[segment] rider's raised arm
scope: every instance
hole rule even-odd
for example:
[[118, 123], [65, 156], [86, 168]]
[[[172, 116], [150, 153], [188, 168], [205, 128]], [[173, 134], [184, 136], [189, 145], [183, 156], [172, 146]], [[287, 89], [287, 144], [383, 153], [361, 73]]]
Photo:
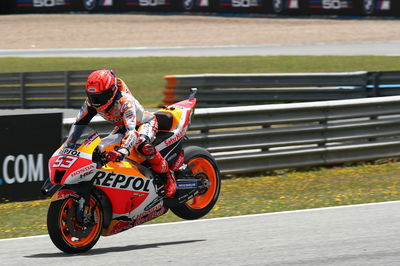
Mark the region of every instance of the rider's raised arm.
[[121, 148], [125, 148], [128, 152], [129, 153], [136, 143], [138, 138], [138, 132], [136, 131], [137, 121], [137, 109], [135, 105], [135, 101], [132, 99], [123, 98], [122, 100], [121, 98], [121, 111], [123, 123], [127, 131], [121, 143]]
[[88, 125], [91, 120], [97, 113], [96, 109], [88, 105], [88, 100], [86, 100], [81, 108], [76, 120], [75, 124], [78, 125]]

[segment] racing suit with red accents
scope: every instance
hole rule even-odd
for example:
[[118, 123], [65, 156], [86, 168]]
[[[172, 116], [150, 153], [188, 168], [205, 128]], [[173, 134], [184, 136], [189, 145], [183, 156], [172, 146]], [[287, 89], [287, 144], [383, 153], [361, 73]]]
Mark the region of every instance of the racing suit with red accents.
[[[102, 111], [90, 106], [88, 100], [85, 101], [80, 111], [76, 120], [76, 124], [84, 125], [88, 124], [95, 115], [98, 114], [102, 117], [116, 126], [110, 134], [124, 134], [120, 147], [125, 148], [130, 152], [135, 146], [138, 141], [139, 136], [143, 135], [148, 137], [151, 143], [154, 139], [158, 129], [158, 125], [155, 117], [152, 113], [145, 111], [141, 104], [136, 100], [125, 83], [120, 79], [118, 79], [118, 91], [113, 102], [106, 110]], [[136, 126], [139, 126], [138, 130], [136, 130]]]
[[[123, 137], [120, 143], [120, 148], [126, 149], [129, 153], [136, 148], [139, 153], [146, 157], [147, 161], [151, 164], [151, 168], [156, 172], [165, 174], [166, 179], [165, 187], [166, 195], [170, 197], [175, 194], [176, 188], [175, 178], [169, 169], [167, 162], [151, 143], [154, 141], [158, 128], [158, 124], [155, 115], [144, 110], [142, 106], [134, 97], [127, 86], [122, 80], [118, 78], [118, 90], [113, 102], [110, 106], [103, 111], [90, 106], [88, 100], [85, 101], [79, 113], [75, 124], [82, 125], [87, 125], [97, 113], [106, 120], [112, 123], [116, 126], [109, 136], [122, 133]], [[135, 129], [138, 125], [138, 130]]]

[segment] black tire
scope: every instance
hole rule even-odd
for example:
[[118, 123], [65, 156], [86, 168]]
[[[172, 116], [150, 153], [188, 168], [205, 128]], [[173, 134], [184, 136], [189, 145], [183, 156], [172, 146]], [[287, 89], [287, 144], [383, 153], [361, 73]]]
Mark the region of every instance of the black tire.
[[203, 178], [207, 178], [211, 183], [207, 191], [195, 197], [189, 202], [171, 208], [171, 210], [174, 214], [183, 219], [192, 220], [202, 217], [208, 213], [214, 206], [218, 199], [221, 186], [221, 179], [219, 170], [217, 165], [211, 154], [206, 150], [202, 148], [194, 146], [184, 147], [185, 163], [193, 169], [193, 174], [200, 173]]
[[90, 250], [97, 242], [102, 232], [103, 218], [103, 211], [99, 202], [95, 197], [91, 196], [90, 204], [93, 209], [92, 213], [95, 221], [91, 226], [85, 227], [79, 226], [76, 222], [75, 204], [73, 198], [69, 198], [52, 202], [48, 210], [47, 223], [48, 232], [52, 241], [57, 248], [66, 253], [81, 253]]

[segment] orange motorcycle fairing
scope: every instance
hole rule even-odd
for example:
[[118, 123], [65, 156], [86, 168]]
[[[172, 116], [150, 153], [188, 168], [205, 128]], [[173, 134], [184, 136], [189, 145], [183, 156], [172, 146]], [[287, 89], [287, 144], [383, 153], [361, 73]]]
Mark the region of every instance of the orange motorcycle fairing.
[[[137, 225], [136, 218], [146, 212], [147, 218], [151, 217], [155, 218], [164, 213], [166, 211], [153, 210], [147, 211], [144, 209], [159, 197], [156, 191], [155, 185], [152, 181], [152, 176], [147, 176], [142, 173], [135, 164], [127, 161], [121, 162], [110, 162], [104, 167], [96, 171], [94, 178], [94, 185], [102, 191], [110, 200], [112, 208], [112, 220], [109, 226], [103, 230], [102, 235], [111, 235], [128, 229]], [[162, 200], [160, 202], [162, 207]]]

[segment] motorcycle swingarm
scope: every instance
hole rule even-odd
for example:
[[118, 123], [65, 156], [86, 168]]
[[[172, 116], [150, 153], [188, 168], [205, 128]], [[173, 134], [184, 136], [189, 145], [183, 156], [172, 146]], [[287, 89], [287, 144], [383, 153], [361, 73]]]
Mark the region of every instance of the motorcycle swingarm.
[[200, 194], [202, 190], [207, 189], [209, 186], [209, 181], [204, 179], [180, 179], [176, 181], [177, 185], [177, 192], [175, 197], [173, 198], [165, 198], [164, 200], [167, 206], [170, 207], [174, 206], [179, 205], [188, 201], [194, 197]]
[[209, 184], [208, 185], [208, 180], [204, 179], [180, 179], [176, 180], [177, 189], [178, 191], [191, 189], [195, 189], [200, 190], [208, 188]]

